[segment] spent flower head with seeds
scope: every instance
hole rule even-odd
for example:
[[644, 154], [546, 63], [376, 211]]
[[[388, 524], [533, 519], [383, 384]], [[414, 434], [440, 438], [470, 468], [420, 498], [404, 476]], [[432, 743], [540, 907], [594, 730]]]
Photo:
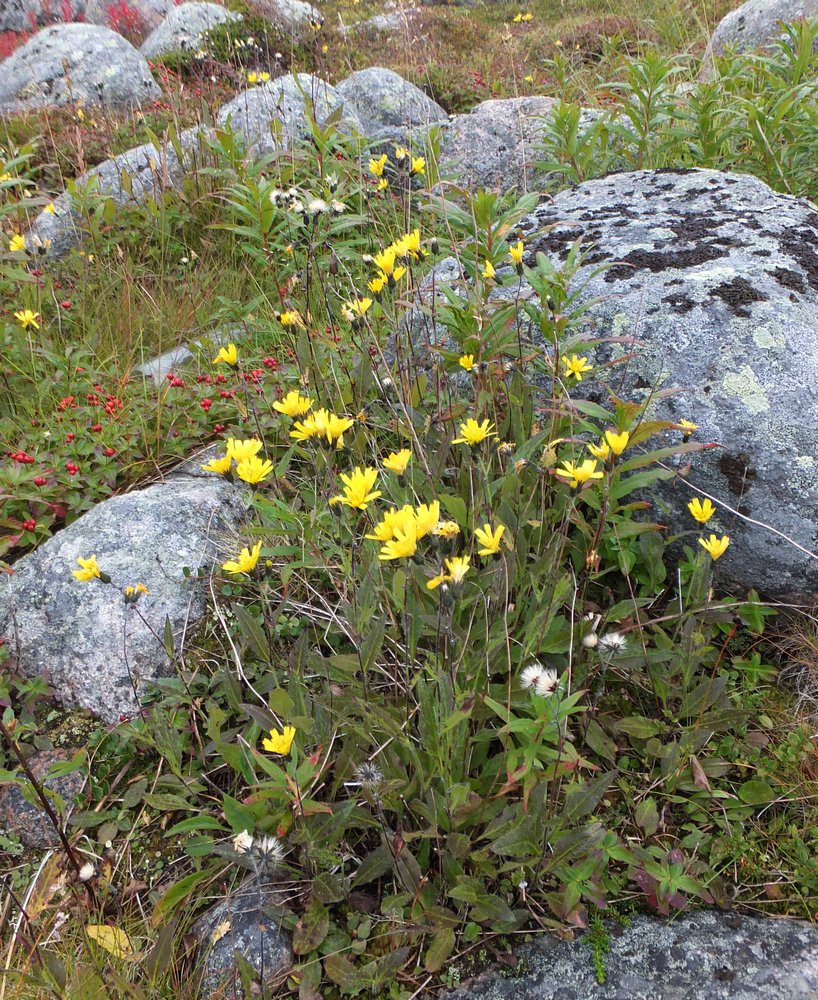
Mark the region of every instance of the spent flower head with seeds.
[[623, 653], [627, 650], [628, 644], [627, 638], [621, 633], [613, 631], [600, 637], [596, 648], [601, 657], [610, 658]]

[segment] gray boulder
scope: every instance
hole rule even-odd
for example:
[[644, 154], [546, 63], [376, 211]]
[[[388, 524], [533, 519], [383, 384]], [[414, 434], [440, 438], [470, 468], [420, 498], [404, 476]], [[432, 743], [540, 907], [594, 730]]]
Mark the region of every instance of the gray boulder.
[[230, 20], [241, 20], [240, 16], [215, 3], [205, 2], [192, 2], [182, 4], [173, 8], [163, 22], [152, 32], [141, 46], [140, 51], [145, 58], [150, 59], [167, 53], [196, 51], [201, 47], [203, 36], [210, 30], [216, 26]]
[[818, 993], [818, 929], [803, 922], [706, 911], [699, 911], [668, 922], [645, 916], [633, 917], [625, 927], [610, 921], [610, 951], [604, 956], [605, 984], [597, 982], [590, 946], [581, 936], [568, 943], [544, 936], [519, 950], [527, 971], [522, 978], [489, 977], [446, 996], [446, 1000], [648, 1000], [814, 1000]]
[[76, 102], [86, 105], [111, 105], [138, 106], [159, 96], [161, 92], [153, 79], [147, 61], [123, 38], [108, 28], [72, 23], [53, 26], [42, 30], [3, 62], [0, 74], [0, 113], [17, 113], [50, 106], [61, 106]]
[[257, 13], [292, 36], [299, 37], [308, 32], [311, 22], [320, 24], [324, 21], [321, 12], [313, 5], [302, 0], [256, 0], [254, 8]]
[[[729, 534], [733, 542], [716, 564], [719, 580], [738, 588], [756, 588], [771, 598], [813, 601], [818, 590], [818, 345], [818, 210], [808, 201], [778, 194], [755, 178], [706, 170], [627, 172], [584, 183], [541, 205], [521, 222], [529, 265], [540, 250], [558, 265], [578, 238], [589, 252], [574, 282], [581, 302], [591, 304], [581, 321], [589, 338], [634, 337], [636, 356], [624, 366], [601, 367], [626, 351], [622, 345], [599, 345], [592, 358], [599, 376], [622, 398], [647, 399], [659, 388], [679, 391], [650, 405], [652, 416], [677, 421], [685, 417], [699, 425], [696, 441], [717, 443], [718, 447], [690, 456], [692, 471], [656, 489], [657, 515], [675, 534], [696, 528], [685, 506], [698, 490], [711, 496], [720, 510], [706, 530]], [[418, 318], [412, 328], [414, 364], [425, 363], [427, 342], [440, 342], [446, 332]], [[433, 282], [459, 280], [456, 263], [444, 260], [425, 280], [422, 294], [430, 301]], [[598, 379], [585, 379], [579, 389], [606, 398]], [[516, 280], [492, 294], [494, 298], [515, 299]], [[532, 294], [524, 282], [521, 298]], [[696, 548], [695, 533], [686, 538]]]
[[[12, 573], [0, 580], [0, 634], [6, 638], [13, 663], [25, 677], [47, 673], [63, 705], [87, 707], [111, 724], [137, 711], [134, 686], [141, 692], [145, 682], [173, 673], [174, 665], [163, 648], [162, 637], [168, 619], [178, 642], [183, 634], [189, 636], [206, 614], [207, 585], [198, 573], [207, 574], [218, 557], [237, 548], [236, 533], [245, 512], [245, 494], [227, 481], [191, 467], [190, 472], [171, 474], [163, 482], [104, 501], [14, 564]], [[72, 576], [78, 558], [93, 555], [115, 585], [104, 585], [99, 579], [81, 583]], [[149, 588], [134, 607], [126, 604], [121, 587], [140, 583]]]
[[[361, 122], [354, 110], [347, 107], [335, 88], [310, 74], [301, 73], [284, 76], [268, 83], [244, 91], [220, 109], [217, 120], [219, 125], [230, 123], [248, 142], [251, 154], [255, 156], [268, 155], [308, 134], [308, 114], [314, 117], [320, 127], [336, 109], [342, 109], [340, 125], [362, 131]], [[281, 141], [274, 137], [271, 128], [274, 122], [281, 128]]]
[[444, 109], [418, 88], [391, 70], [378, 67], [372, 67], [354, 73], [338, 84], [336, 90], [345, 103], [356, 113], [368, 138], [403, 141], [409, 136], [425, 133], [431, 125], [448, 121], [448, 116]]
[[447, 127], [443, 138], [439, 168], [442, 175], [471, 190], [498, 187], [504, 191], [512, 187], [527, 191], [534, 186], [533, 161], [536, 155], [535, 144], [540, 135], [542, 119], [548, 115], [557, 102], [552, 98], [534, 96], [485, 101], [466, 114], [455, 116]]
[[113, 17], [110, 9], [117, 0], [86, 0], [86, 20], [92, 24], [108, 26], [120, 31], [126, 30], [142, 37], [155, 29], [173, 9], [175, 0], [128, 0], [128, 9], [134, 12], [134, 22], [124, 23]]
[[243, 884], [197, 920], [191, 929], [199, 943], [200, 980], [199, 993], [203, 998], [217, 996], [239, 1000], [245, 996], [240, 980], [236, 959], [237, 953], [256, 971], [258, 984], [269, 985], [292, 965], [293, 958], [290, 937], [279, 925], [280, 904], [284, 894], [271, 888], [267, 877], [261, 874], [247, 879]]
[[727, 15], [718, 24], [709, 43], [704, 62], [706, 67], [713, 56], [722, 55], [728, 48], [741, 52], [772, 47], [776, 40], [786, 36], [781, 24], [791, 24], [802, 18], [818, 18], [818, 0], [749, 0]]
[[[30, 31], [36, 26], [55, 22], [79, 20], [85, 15], [85, 0], [72, 0], [69, 11], [65, 9], [65, 4], [59, 0], [3, 0], [0, 4], [0, 32], [12, 31], [17, 32]], [[68, 13], [69, 17], [63, 17], [63, 13]]]
[[[187, 171], [194, 167], [203, 132], [198, 126], [184, 131], [180, 136], [181, 158], [171, 143], [165, 141], [160, 149], [149, 143], [129, 150], [92, 168], [76, 180], [75, 185], [78, 191], [90, 189], [111, 198], [118, 205], [142, 205], [150, 198], [156, 200], [169, 188], [180, 186]], [[83, 241], [82, 218], [74, 196], [67, 190], [54, 200], [54, 213], [41, 212], [35, 220], [29, 232], [32, 244], [37, 240], [46, 245], [50, 256], [58, 258]]]
[[361, 21], [348, 25], [343, 24], [339, 26], [342, 35], [346, 36], [358, 33], [375, 33], [398, 32], [409, 30], [420, 17], [421, 12], [418, 8], [410, 7], [402, 8], [384, 13], [375, 15]]

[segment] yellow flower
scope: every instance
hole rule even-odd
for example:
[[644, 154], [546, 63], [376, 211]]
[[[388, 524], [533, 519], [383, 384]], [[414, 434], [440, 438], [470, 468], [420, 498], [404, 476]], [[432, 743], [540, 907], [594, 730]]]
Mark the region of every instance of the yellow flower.
[[300, 313], [298, 310], [289, 310], [281, 313], [279, 317], [279, 321], [283, 327], [299, 327], [303, 329], [305, 325]]
[[565, 366], [564, 377], [567, 378], [574, 376], [578, 382], [582, 381], [582, 375], [594, 370], [592, 366], [587, 364], [587, 357], [579, 357], [574, 353], [570, 359], [566, 356], [562, 356], [561, 361]]
[[400, 161], [410, 156], [409, 151], [406, 147], [402, 146], [397, 146], [394, 153], [396, 160]]
[[392, 272], [394, 268], [396, 255], [396, 250], [394, 246], [389, 246], [373, 257], [373, 263], [384, 275], [389, 276]]
[[344, 433], [354, 425], [354, 418], [340, 417], [335, 414], [328, 414], [325, 423], [325, 435], [327, 440], [330, 445], [334, 444], [337, 449], [341, 449], [344, 447], [343, 438]]
[[367, 298], [360, 299], [358, 298], [353, 301], [346, 302], [342, 309], [342, 314], [347, 321], [352, 323], [362, 319], [372, 304], [373, 299]]
[[394, 268], [392, 273], [391, 278], [392, 283], [396, 283], [406, 274], [407, 268], [403, 266], [398, 266]]
[[237, 463], [236, 471], [236, 475], [245, 482], [255, 485], [261, 482], [269, 476], [273, 469], [272, 461], [267, 460], [263, 460], [257, 456], [253, 456], [242, 460]]
[[620, 456], [627, 446], [630, 436], [628, 431], [624, 431], [617, 433], [608, 429], [605, 433], [605, 438], [609, 446], [612, 453], [616, 456]]
[[383, 191], [389, 188], [389, 180], [385, 177], [381, 177], [378, 182], [377, 187], [377, 191]]
[[506, 527], [500, 523], [493, 532], [489, 524], [485, 524], [483, 528], [479, 528], [475, 529], [475, 536], [480, 546], [478, 550], [479, 554], [483, 556], [493, 555], [499, 553], [500, 541]]
[[526, 83], [533, 83], [534, 81], [534, 77], [532, 74], [528, 74], [523, 77], [523, 78]]
[[491, 261], [486, 260], [483, 267], [482, 274], [485, 279], [494, 279], [496, 276], [496, 272], [494, 267]]
[[556, 475], [562, 477], [570, 479], [570, 486], [575, 489], [579, 484], [584, 483], [590, 480], [602, 479], [605, 474], [601, 471], [596, 471], [597, 461], [588, 459], [584, 461], [578, 466], [571, 462], [563, 462], [563, 468], [556, 470]]
[[411, 174], [416, 175], [425, 175], [426, 162], [424, 157], [413, 157], [411, 161]]
[[340, 503], [351, 508], [366, 511], [368, 503], [382, 496], [381, 491], [371, 491], [377, 479], [378, 471], [373, 468], [362, 469], [356, 466], [353, 472], [349, 475], [342, 474], [341, 479], [344, 484], [344, 494], [330, 498], [330, 505]]
[[418, 228], [407, 234], [394, 244], [398, 257], [411, 257], [416, 260], [420, 253], [420, 233]]
[[44, 212], [48, 214], [56, 214], [56, 207], [54, 203], [50, 202], [44, 207]]
[[427, 582], [427, 588], [431, 590], [436, 588], [445, 582], [451, 582], [458, 585], [463, 579], [470, 568], [470, 561], [469, 557], [454, 557], [445, 559], [446, 570]]
[[467, 371], [472, 371], [475, 365], [474, 354], [466, 354], [461, 356], [458, 360], [459, 365]]
[[270, 81], [270, 72], [263, 71], [258, 73], [258, 82], [263, 83]]
[[13, 253], [26, 251], [26, 239], [24, 235], [16, 234], [11, 237], [8, 246], [9, 252]]
[[429, 504], [421, 505], [415, 508], [414, 516], [417, 538], [419, 540], [435, 530], [440, 520], [440, 504], [437, 500]]
[[226, 455], [233, 459], [238, 463], [242, 461], [256, 456], [262, 447], [262, 442], [258, 439], [253, 438], [244, 440], [231, 438], [228, 438], [226, 444]]
[[40, 313], [36, 313], [29, 309], [25, 309], [14, 313], [14, 318], [18, 320], [23, 329], [31, 327], [35, 329], [39, 329], [40, 325], [38, 321], [40, 317]]
[[72, 575], [78, 580], [82, 582], [88, 582], [95, 578], [101, 578], [101, 571], [94, 553], [88, 558], [78, 557], [77, 560], [82, 569], [72, 571]]
[[596, 444], [588, 443], [587, 448], [595, 458], [605, 462], [608, 458], [611, 451], [607, 443], [603, 442]]
[[271, 729], [269, 738], [264, 738], [262, 745], [264, 749], [272, 753], [284, 756], [289, 755], [296, 731], [293, 726], [283, 726], [283, 732], [280, 732], [276, 729]]
[[387, 279], [384, 275], [380, 275], [368, 281], [368, 289], [375, 295], [379, 295], [387, 283]]
[[229, 453], [223, 456], [215, 458], [206, 463], [201, 466], [203, 470], [225, 475], [232, 469], [232, 457]]
[[509, 257], [518, 269], [522, 267], [524, 248], [522, 241], [518, 241], [517, 245], [509, 247]]
[[411, 449], [403, 449], [396, 453], [391, 453], [381, 461], [384, 468], [400, 476], [405, 473], [412, 455]]
[[[324, 434], [324, 430], [320, 427], [315, 414], [311, 414], [305, 421], [295, 421], [293, 429], [289, 432], [291, 437], [298, 441], [305, 441]], [[326, 414], [326, 410], [317, 411]]]
[[149, 592], [146, 586], [143, 583], [139, 582], [134, 585], [128, 585], [124, 587], [124, 595], [126, 604], [135, 604], [139, 599], [142, 594], [148, 594]]
[[213, 360], [213, 364], [225, 363], [234, 367], [237, 365], [238, 361], [237, 349], [235, 344], [231, 343], [224, 347], [220, 348], [219, 352]]
[[415, 519], [413, 507], [407, 504], [400, 509], [392, 508], [384, 514], [382, 519], [374, 528], [372, 534], [365, 535], [366, 538], [383, 542], [389, 541], [395, 537], [395, 532], [399, 530], [406, 532], [409, 527], [415, 529]]
[[261, 552], [262, 542], [258, 541], [251, 550], [246, 547], [241, 550], [235, 561], [229, 560], [222, 564], [222, 569], [230, 573], [238, 575], [252, 572], [256, 566]]
[[714, 561], [724, 554], [730, 543], [729, 536], [723, 536], [719, 539], [713, 534], [706, 540], [700, 537], [699, 543], [709, 554]]
[[444, 522], [439, 522], [433, 533], [434, 535], [445, 539], [450, 540], [456, 537], [460, 534], [460, 528], [456, 521], [449, 520]]
[[677, 427], [682, 430], [686, 436], [688, 436], [698, 429], [698, 425], [686, 419], [683, 419], [678, 422]]
[[254, 71], [252, 71], [247, 74], [247, 82], [253, 85], [258, 83], [258, 74]]
[[301, 396], [298, 390], [290, 390], [282, 400], [273, 402], [273, 408], [279, 412], [291, 417], [301, 416], [310, 409], [313, 403], [312, 399]]
[[410, 557], [414, 555], [417, 549], [417, 530], [414, 520], [410, 522], [407, 519], [402, 527], [396, 526], [393, 534], [393, 538], [385, 542], [378, 555], [379, 560], [384, 561]]
[[692, 516], [700, 523], [705, 524], [715, 514], [716, 509], [708, 497], [703, 502], [697, 497], [690, 501], [688, 505], [688, 509]]
[[459, 432], [461, 436], [451, 443], [465, 443], [471, 446], [477, 445], [490, 436], [497, 436], [495, 431], [491, 429], [495, 426], [486, 419], [479, 423], [473, 418], [470, 418], [460, 424]]
[[383, 175], [385, 167], [388, 161], [388, 155], [384, 153], [377, 159], [370, 159], [369, 164], [369, 172], [380, 179]]

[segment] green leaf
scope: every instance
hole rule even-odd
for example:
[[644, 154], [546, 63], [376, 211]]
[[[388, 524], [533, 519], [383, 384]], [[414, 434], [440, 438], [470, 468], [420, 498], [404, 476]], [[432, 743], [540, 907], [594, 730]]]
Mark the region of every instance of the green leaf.
[[633, 716], [621, 720], [615, 725], [616, 730], [636, 739], [648, 739], [652, 737], [657, 736], [665, 732], [666, 728], [665, 724], [661, 721], [639, 716]]
[[361, 863], [351, 883], [352, 887], [366, 884], [382, 876], [391, 870], [393, 866], [393, 858], [389, 849], [385, 846], [381, 846], [365, 857]]
[[445, 964], [454, 949], [456, 941], [456, 936], [453, 928], [444, 928], [436, 933], [425, 955], [424, 964], [427, 972], [433, 973], [439, 971]]
[[201, 815], [188, 818], [179, 822], [165, 832], [164, 837], [169, 837], [185, 833], [202, 830], [223, 830], [223, 825], [214, 817], [207, 815]]
[[255, 828], [255, 816], [253, 810], [230, 796], [225, 794], [223, 798], [223, 810], [227, 821], [234, 835], [237, 835], [245, 830], [252, 834]]
[[163, 633], [163, 645], [166, 653], [171, 660], [174, 656], [175, 642], [172, 625], [169, 617], [166, 616]]
[[760, 779], [752, 779], [743, 783], [738, 790], [739, 797], [745, 804], [755, 806], [763, 805], [768, 803], [774, 799], [775, 795], [774, 791], [767, 781]]
[[634, 815], [635, 821], [643, 830], [647, 838], [655, 833], [659, 826], [659, 817], [657, 807], [655, 801], [651, 796], [640, 802], [636, 809]]
[[263, 628], [252, 614], [241, 604], [234, 602], [232, 608], [238, 622], [241, 634], [254, 653], [264, 662], [270, 664], [271, 658], [269, 644]]
[[313, 899], [296, 926], [293, 935], [293, 953], [300, 956], [309, 954], [317, 949], [325, 939], [329, 930], [329, 915], [324, 905]]

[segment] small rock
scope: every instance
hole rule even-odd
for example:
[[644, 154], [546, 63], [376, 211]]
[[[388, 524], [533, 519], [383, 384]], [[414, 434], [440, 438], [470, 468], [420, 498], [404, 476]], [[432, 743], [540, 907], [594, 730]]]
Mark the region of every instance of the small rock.
[[199, 959], [202, 967], [199, 991], [202, 998], [218, 996], [224, 1000], [241, 1000], [245, 997], [236, 965], [235, 953], [240, 954], [254, 969], [265, 985], [278, 978], [291, 966], [293, 959], [290, 937], [280, 926], [276, 914], [281, 895], [265, 885], [261, 890], [255, 877], [251, 877], [237, 890], [217, 904], [196, 921], [192, 929], [195, 936], [200, 942]]
[[[47, 673], [62, 704], [87, 708], [111, 724], [139, 710], [133, 687], [142, 693], [144, 684], [175, 670], [161, 642], [168, 619], [178, 645], [180, 635], [190, 635], [207, 613], [206, 575], [221, 556], [235, 550], [247, 500], [241, 490], [219, 477], [192, 468], [188, 474], [169, 474], [163, 482], [106, 500], [13, 564], [11, 573], [1, 579], [0, 633], [7, 641], [12, 663], [25, 677]], [[94, 555], [115, 586], [104, 585], [99, 579], [81, 583], [72, 576], [79, 558]], [[142, 582], [150, 592], [140, 598], [137, 607], [127, 606], [120, 588]]]
[[276, 151], [280, 144], [271, 131], [272, 122], [280, 122], [284, 142], [289, 143], [308, 134], [307, 110], [321, 127], [334, 110], [342, 108], [341, 125], [363, 131], [360, 121], [354, 110], [345, 107], [344, 102], [334, 87], [309, 74], [301, 73], [281, 77], [264, 85], [247, 89], [221, 108], [218, 114], [218, 125], [225, 125], [228, 121], [246, 138], [253, 156], [268, 155]]
[[444, 109], [418, 88], [391, 70], [378, 67], [372, 67], [353, 73], [337, 85], [336, 92], [357, 115], [361, 123], [364, 134], [370, 138], [405, 141], [407, 134], [424, 133], [431, 125], [448, 121], [448, 116]]
[[406, 31], [412, 28], [419, 18], [421, 13], [418, 8], [408, 7], [376, 15], [350, 25], [341, 25], [340, 31], [345, 36], [357, 33], [381, 33]]
[[92, 24], [103, 25], [117, 31], [142, 38], [155, 29], [173, 9], [175, 0], [127, 0], [127, 17], [116, 16], [116, 0], [86, 0], [86, 21]]
[[445, 130], [441, 149], [440, 174], [472, 190], [497, 187], [504, 191], [513, 187], [529, 191], [535, 182], [532, 162], [536, 156], [535, 144], [542, 130], [542, 119], [549, 114], [557, 102], [552, 98], [533, 96], [487, 101], [479, 104], [469, 113], [455, 116]]
[[13, 114], [45, 107], [71, 104], [94, 105], [139, 106], [159, 96], [161, 92], [153, 79], [148, 63], [124, 38], [108, 28], [72, 23], [56, 25], [43, 29], [4, 61], [0, 75], [0, 112]]
[[[17, 834], [22, 844], [28, 847], [39, 849], [47, 849], [59, 845], [59, 837], [50, 819], [42, 807], [33, 805], [26, 800], [17, 784], [0, 785], [0, 829]], [[45, 787], [61, 796], [66, 806], [62, 816], [53, 799], [51, 804], [60, 819], [65, 820], [70, 814], [74, 799], [82, 790], [86, 778], [80, 770], [64, 776], [44, 779]], [[72, 755], [69, 751], [60, 750], [56, 751], [39, 751], [26, 761], [35, 777], [40, 781], [52, 765], [70, 760]]]
[[323, 24], [323, 17], [320, 11], [313, 5], [302, 0], [254, 0], [254, 11], [260, 16], [279, 28], [297, 38], [307, 33], [312, 24]]
[[185, 53], [198, 50], [206, 33], [218, 25], [231, 20], [241, 20], [240, 15], [232, 12], [217, 4], [208, 2], [192, 2], [181, 4], [173, 8], [163, 22], [152, 32], [141, 46], [140, 51], [145, 58], [149, 59], [169, 53], [180, 52]]

